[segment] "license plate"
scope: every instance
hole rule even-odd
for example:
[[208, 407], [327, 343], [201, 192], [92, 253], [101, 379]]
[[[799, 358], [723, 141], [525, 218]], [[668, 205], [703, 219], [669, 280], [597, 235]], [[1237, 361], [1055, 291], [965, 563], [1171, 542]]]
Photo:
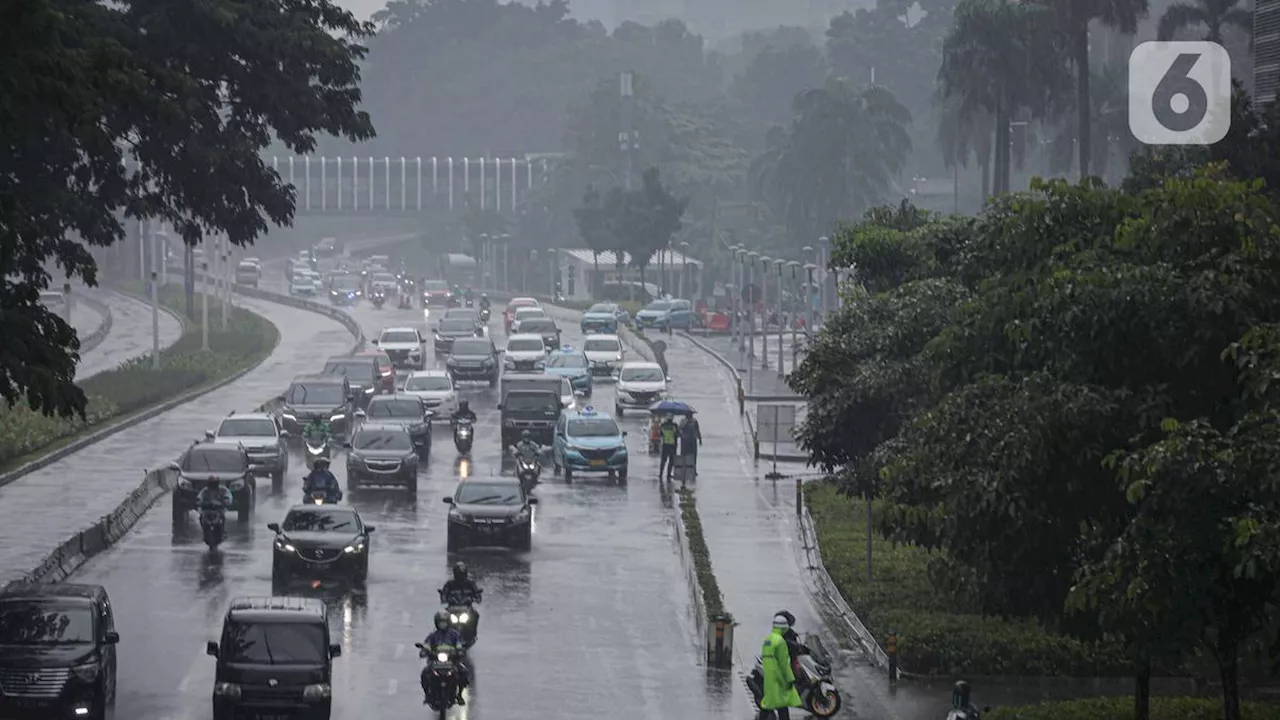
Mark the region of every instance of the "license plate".
[[16, 707], [27, 709], [41, 709], [50, 707], [51, 701], [43, 699], [11, 698], [10, 701]]
[[282, 714], [255, 714], [254, 716], [256, 720], [288, 720], [291, 716]]
[[606, 465], [606, 461], [602, 459], [598, 460], [594, 459], [589, 461], [590, 466], [595, 467], [602, 467]]

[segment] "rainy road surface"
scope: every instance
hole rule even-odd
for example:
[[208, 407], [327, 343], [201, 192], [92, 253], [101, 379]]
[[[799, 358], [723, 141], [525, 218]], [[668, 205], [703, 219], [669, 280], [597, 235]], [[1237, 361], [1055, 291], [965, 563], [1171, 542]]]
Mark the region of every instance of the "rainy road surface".
[[[77, 378], [82, 379], [116, 367], [130, 359], [150, 354], [153, 348], [153, 330], [152, 313], [150, 305], [118, 293], [106, 291], [92, 291], [95, 298], [108, 305], [112, 312], [113, 323], [111, 330], [98, 346], [83, 354], [77, 369]], [[162, 311], [159, 315], [159, 331], [161, 348], [166, 348], [178, 340], [182, 332], [182, 325], [174, 316]]]
[[[485, 592], [473, 662], [477, 681], [469, 705], [450, 714], [458, 719], [537, 718], [744, 718], [752, 713], [739, 683], [710, 691], [693, 640], [688, 584], [674, 544], [668, 495], [658, 487], [653, 459], [643, 451], [644, 419], [627, 416], [632, 463], [629, 485], [619, 486], [602, 477], [575, 478], [573, 486], [546, 474], [538, 490], [533, 551], [522, 555], [500, 550], [476, 550], [450, 555], [445, 548], [446, 495], [453, 491], [461, 470], [447, 425], [437, 427], [432, 456], [421, 472], [416, 500], [399, 491], [362, 490], [346, 498], [374, 527], [368, 588], [360, 593], [329, 591], [331, 629], [345, 649], [335, 663], [334, 718], [423, 716], [415, 643], [428, 631], [450, 563], [464, 558]], [[229, 523], [230, 537], [216, 555], [202, 546], [194, 519], [175, 531], [163, 498], [120, 545], [86, 565], [75, 580], [103, 584], [111, 593], [121, 635], [118, 713], [141, 720], [209, 717], [213, 660], [204, 654], [205, 641], [216, 639], [227, 604], [235, 596], [269, 594], [272, 534], [264, 525], [279, 520], [299, 496], [302, 462], [295, 457], [284, 496], [261, 498], [251, 524]], [[477, 439], [468, 470], [472, 478], [501, 472], [496, 391], [479, 384], [460, 388], [479, 415]], [[376, 310], [363, 304], [352, 311], [371, 337], [382, 327], [422, 322], [421, 311]], [[611, 409], [614, 390], [602, 383], [588, 403]], [[576, 326], [564, 322], [565, 342], [581, 342]], [[344, 463], [338, 458], [333, 467], [343, 483]], [[311, 369], [319, 369], [325, 354], [317, 353]], [[500, 341], [501, 324], [490, 328]]]
[[[184, 448], [231, 410], [246, 411], [284, 391], [295, 374], [316, 365], [314, 359], [349, 351], [354, 339], [343, 325], [327, 317], [282, 305], [239, 298], [238, 303], [269, 318], [281, 332], [278, 348], [266, 361], [235, 384], [206, 395], [139, 424], [0, 488], [0, 586], [30, 568], [70, 535], [113, 510], [140, 481], [146, 469], [155, 468], [174, 460]], [[144, 575], [135, 582], [146, 582]]]

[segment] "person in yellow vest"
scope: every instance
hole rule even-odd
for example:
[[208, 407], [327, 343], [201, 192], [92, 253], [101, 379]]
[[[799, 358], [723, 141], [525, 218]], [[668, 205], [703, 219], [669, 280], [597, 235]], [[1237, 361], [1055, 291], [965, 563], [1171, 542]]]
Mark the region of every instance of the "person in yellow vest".
[[672, 479], [677, 453], [679, 433], [679, 427], [671, 416], [667, 416], [659, 427], [659, 433], [661, 444], [661, 451], [659, 473], [659, 479], [663, 478], [665, 472], [666, 479]]
[[795, 685], [796, 680], [791, 661], [790, 652], [784, 635], [790, 629], [790, 624], [784, 615], [776, 615], [773, 619], [772, 630], [763, 643], [761, 654], [763, 681], [763, 695], [760, 701], [760, 720], [790, 720], [789, 708], [802, 706], [802, 702]]

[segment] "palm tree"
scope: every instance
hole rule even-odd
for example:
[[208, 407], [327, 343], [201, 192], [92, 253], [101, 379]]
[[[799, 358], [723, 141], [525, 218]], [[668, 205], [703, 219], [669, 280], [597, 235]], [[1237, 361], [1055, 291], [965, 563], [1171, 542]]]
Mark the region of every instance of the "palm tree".
[[[1091, 96], [1091, 113], [1090, 132], [1094, 141], [1090, 161], [1096, 175], [1106, 178], [1112, 157], [1126, 158], [1139, 147], [1129, 128], [1128, 117], [1127, 69], [1121, 62], [1095, 71], [1090, 84]], [[1051, 142], [1049, 149], [1049, 162], [1052, 170], [1061, 171], [1069, 169], [1072, 164], [1072, 156], [1076, 143], [1076, 129], [1074, 125], [1061, 128]]]
[[1035, 9], [1005, 0], [962, 0], [955, 9], [954, 23], [943, 44], [943, 61], [938, 77], [942, 99], [958, 103], [956, 114], [972, 117], [981, 110], [989, 114], [994, 124], [995, 164], [994, 193], [1001, 193], [1010, 190], [1010, 121], [1021, 108], [1034, 117], [1045, 117], [1054, 106], [1065, 79], [1051, 18]]
[[1089, 25], [1094, 20], [1099, 20], [1127, 34], [1136, 33], [1138, 20], [1148, 12], [1148, 0], [1030, 0], [1036, 3], [1050, 5], [1057, 16], [1060, 29], [1066, 38], [1072, 65], [1074, 65], [1077, 85], [1076, 90], [1078, 153], [1081, 178], [1089, 174], [1092, 153], [1090, 128], [1092, 115], [1091, 111]]
[[1171, 40], [1178, 31], [1185, 28], [1203, 26], [1208, 29], [1203, 40], [1218, 43], [1222, 42], [1222, 30], [1227, 26], [1233, 26], [1242, 30], [1246, 33], [1252, 33], [1253, 17], [1247, 8], [1238, 7], [1240, 0], [1196, 0], [1192, 3], [1178, 2], [1170, 6], [1160, 18], [1157, 33], [1158, 40], [1165, 41]]
[[[938, 142], [943, 154], [944, 167], [952, 170], [967, 167], [970, 156], [974, 156], [981, 173], [982, 198], [990, 195], [992, 139], [993, 121], [989, 113], [983, 108], [967, 108], [959, 96], [947, 98], [940, 94], [934, 99], [938, 112]], [[958, 204], [958, 181], [955, 190]]]

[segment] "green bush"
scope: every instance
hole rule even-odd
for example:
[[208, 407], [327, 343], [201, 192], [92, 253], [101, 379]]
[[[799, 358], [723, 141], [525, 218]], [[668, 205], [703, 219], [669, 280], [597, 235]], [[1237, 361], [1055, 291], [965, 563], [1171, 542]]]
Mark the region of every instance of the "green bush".
[[805, 499], [811, 513], [825, 565], [838, 590], [883, 648], [891, 631], [897, 634], [900, 667], [907, 672], [930, 675], [1125, 676], [1131, 669], [1120, 652], [1112, 646], [1089, 643], [1056, 633], [1033, 620], [986, 617], [962, 606], [932, 583], [928, 567], [937, 554], [915, 546], [893, 543], [876, 534], [872, 542], [872, 582], [867, 583], [865, 506], [862, 500], [843, 496], [833, 484], [808, 484]]
[[[1036, 705], [993, 709], [989, 716], [990, 720], [1131, 720], [1134, 716], [1132, 697], [1110, 697], [1048, 702]], [[1174, 698], [1156, 697], [1151, 699], [1151, 720], [1218, 720], [1224, 716], [1221, 700], [1217, 698]], [[1243, 720], [1280, 720], [1280, 706], [1262, 703], [1243, 703], [1241, 708]]]
[[[210, 298], [210, 352], [203, 352], [200, 321], [189, 321], [182, 336], [170, 347], [161, 352], [161, 371], [152, 371], [150, 356], [129, 359], [114, 369], [105, 371], [81, 381], [80, 386], [87, 396], [86, 419], [67, 419], [46, 416], [21, 406], [0, 410], [0, 466], [12, 468], [36, 453], [123, 416], [155, 406], [200, 386], [221, 380], [255, 364], [271, 352], [279, 332], [267, 319], [243, 309], [231, 307], [227, 331], [221, 330], [221, 304]], [[159, 301], [168, 308], [180, 313], [186, 304], [181, 288], [165, 287]]]
[[684, 524], [685, 534], [694, 564], [697, 580], [701, 589], [708, 618], [726, 614], [722, 594], [714, 574], [709, 549], [706, 543], [701, 522], [697, 511], [694, 493], [687, 489], [679, 489], [681, 518]]

